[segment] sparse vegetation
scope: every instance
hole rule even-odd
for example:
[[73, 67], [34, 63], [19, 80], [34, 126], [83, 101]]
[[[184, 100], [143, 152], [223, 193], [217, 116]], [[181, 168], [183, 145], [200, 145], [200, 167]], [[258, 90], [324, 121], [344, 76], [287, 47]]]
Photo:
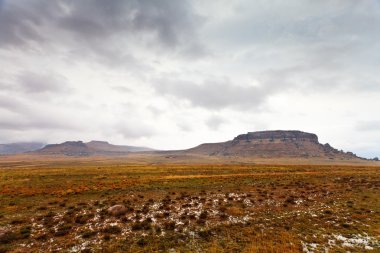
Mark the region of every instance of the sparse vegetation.
[[185, 252], [322, 252], [326, 250], [330, 252], [380, 252], [380, 177], [379, 168], [361, 166], [227, 165], [133, 165], [107, 164], [58, 165], [53, 164], [26, 168], [1, 169], [0, 194], [0, 252], [68, 251], [73, 252], [166, 252], [170, 251]]

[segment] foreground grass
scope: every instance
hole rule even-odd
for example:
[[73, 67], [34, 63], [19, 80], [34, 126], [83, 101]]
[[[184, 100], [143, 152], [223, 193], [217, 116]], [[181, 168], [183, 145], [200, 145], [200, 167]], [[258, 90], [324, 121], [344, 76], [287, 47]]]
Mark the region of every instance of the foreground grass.
[[[357, 166], [233, 165], [124, 165], [120, 163], [59, 163], [49, 162], [44, 164], [18, 165], [0, 169], [0, 252], [218, 252], [327, 252], [380, 252], [380, 167]], [[113, 205], [124, 205], [123, 212], [110, 213], [106, 210]]]

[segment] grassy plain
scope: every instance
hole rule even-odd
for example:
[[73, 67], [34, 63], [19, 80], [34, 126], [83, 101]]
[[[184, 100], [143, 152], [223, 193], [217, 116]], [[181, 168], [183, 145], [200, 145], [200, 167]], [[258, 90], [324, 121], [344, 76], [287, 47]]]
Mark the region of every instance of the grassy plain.
[[[0, 162], [0, 252], [286, 252], [380, 252], [380, 167], [364, 165], [302, 165], [228, 164], [168, 164], [128, 163], [115, 159], [73, 159], [60, 160], [48, 159], [39, 161], [18, 159], [7, 159]], [[110, 214], [106, 209], [117, 204], [126, 206], [122, 213]]]

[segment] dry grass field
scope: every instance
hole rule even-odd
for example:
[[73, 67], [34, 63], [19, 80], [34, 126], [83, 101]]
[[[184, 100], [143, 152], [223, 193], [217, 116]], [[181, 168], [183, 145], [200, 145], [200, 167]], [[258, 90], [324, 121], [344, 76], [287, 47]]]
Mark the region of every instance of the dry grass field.
[[[380, 252], [380, 167], [361, 165], [281, 165], [217, 164], [133, 164], [101, 159], [83, 160], [72, 159], [67, 161], [0, 161], [0, 252], [294, 252]], [[111, 212], [109, 208], [116, 205], [120, 208]]]

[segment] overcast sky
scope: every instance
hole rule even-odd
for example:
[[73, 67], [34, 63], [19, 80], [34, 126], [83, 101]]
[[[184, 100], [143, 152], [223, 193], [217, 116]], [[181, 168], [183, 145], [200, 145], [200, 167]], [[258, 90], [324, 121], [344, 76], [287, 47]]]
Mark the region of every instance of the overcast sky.
[[0, 0], [0, 143], [24, 141], [39, 141], [57, 143], [69, 140], [106, 140], [115, 144], [147, 146], [159, 149], [171, 149], [188, 148], [204, 142], [226, 141], [241, 133], [262, 130], [291, 129], [317, 133], [321, 142], [367, 157], [380, 156], [380, 2], [376, 0], [260, 0], [232, 1], [112, 0]]

